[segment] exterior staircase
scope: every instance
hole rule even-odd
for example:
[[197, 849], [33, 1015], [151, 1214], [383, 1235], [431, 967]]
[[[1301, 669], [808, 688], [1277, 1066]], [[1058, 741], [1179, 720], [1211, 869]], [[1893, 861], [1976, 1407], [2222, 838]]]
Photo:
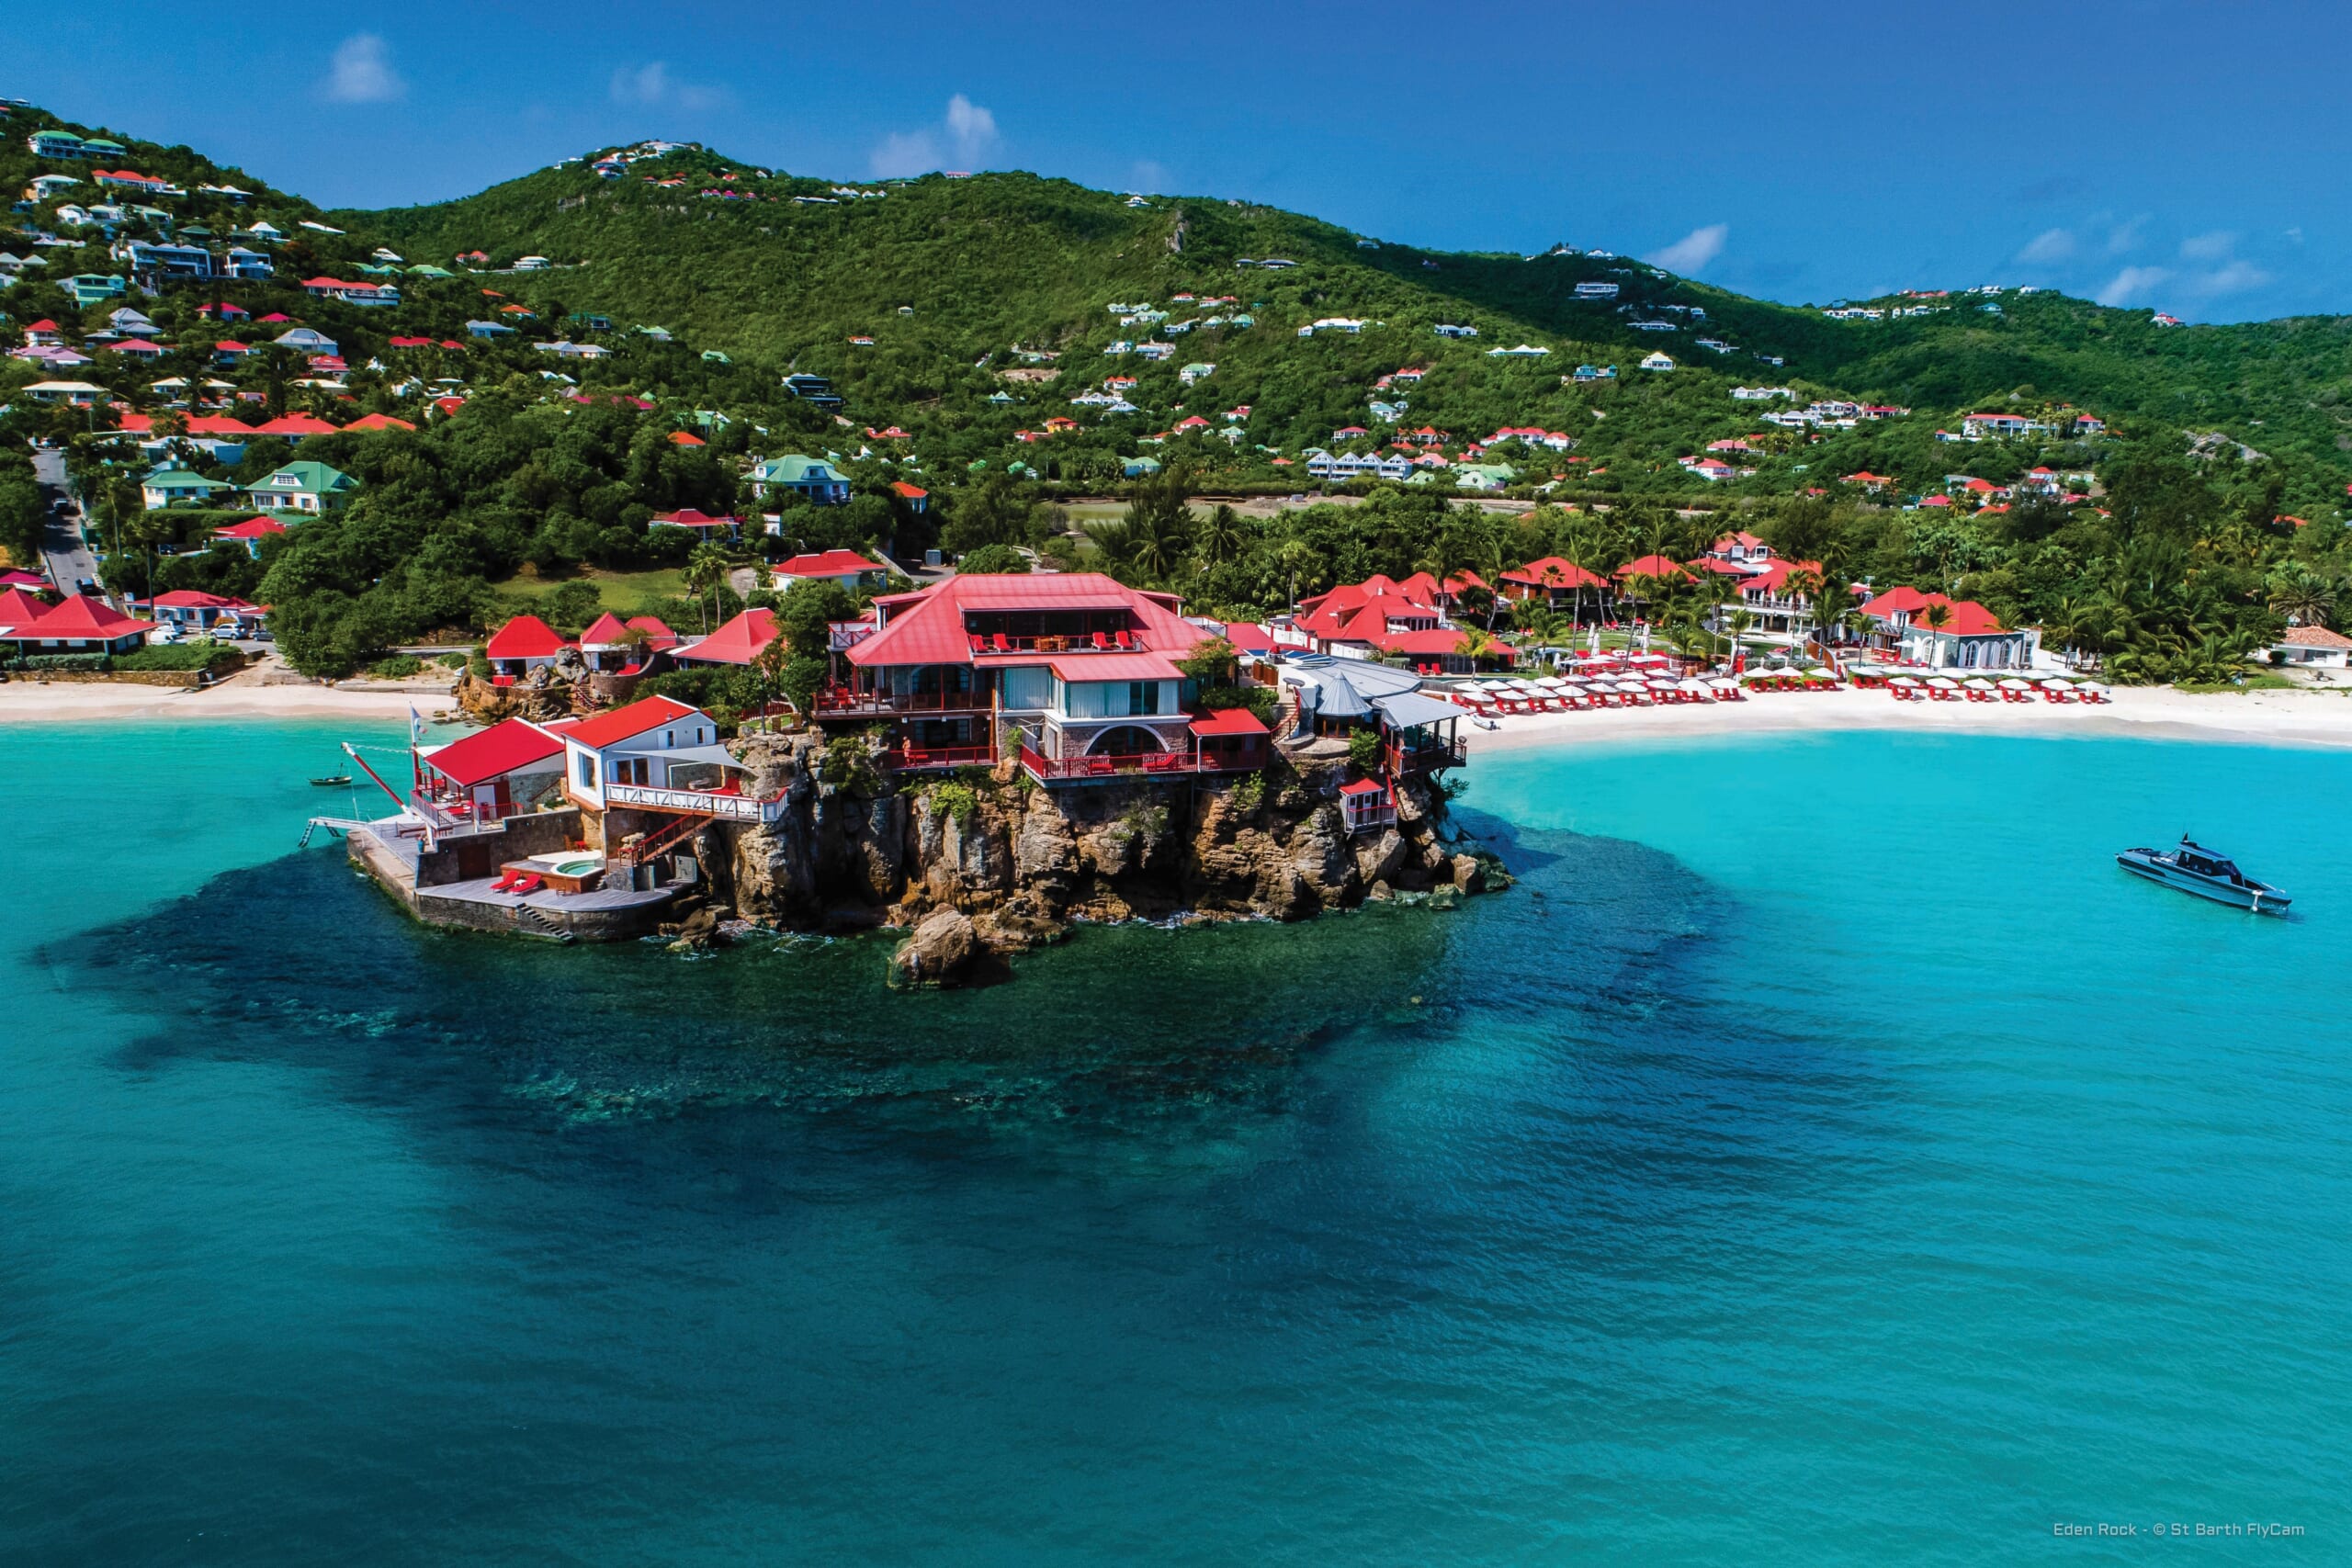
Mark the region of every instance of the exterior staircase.
[[523, 902], [514, 907], [514, 926], [519, 933], [567, 943], [576, 941], [572, 932], [537, 907]]

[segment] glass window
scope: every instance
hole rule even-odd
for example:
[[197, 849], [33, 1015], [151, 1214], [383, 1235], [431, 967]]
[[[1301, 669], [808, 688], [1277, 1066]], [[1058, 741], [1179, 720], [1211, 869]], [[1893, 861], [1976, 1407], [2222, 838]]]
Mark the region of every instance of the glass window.
[[596, 788], [596, 760], [594, 755], [583, 751], [578, 757], [578, 782], [582, 787], [591, 789]]
[[1127, 713], [1132, 716], [1156, 716], [1159, 710], [1159, 703], [1160, 682], [1136, 682], [1129, 683]]

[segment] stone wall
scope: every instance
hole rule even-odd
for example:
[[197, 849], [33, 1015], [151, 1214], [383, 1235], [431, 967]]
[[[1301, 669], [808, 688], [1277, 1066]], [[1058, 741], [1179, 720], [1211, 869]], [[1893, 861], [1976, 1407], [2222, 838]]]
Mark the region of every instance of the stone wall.
[[574, 806], [507, 818], [497, 833], [443, 839], [435, 851], [419, 853], [416, 884], [420, 890], [465, 879], [459, 869], [461, 845], [483, 845], [491, 866], [561, 850], [582, 838], [582, 812]]

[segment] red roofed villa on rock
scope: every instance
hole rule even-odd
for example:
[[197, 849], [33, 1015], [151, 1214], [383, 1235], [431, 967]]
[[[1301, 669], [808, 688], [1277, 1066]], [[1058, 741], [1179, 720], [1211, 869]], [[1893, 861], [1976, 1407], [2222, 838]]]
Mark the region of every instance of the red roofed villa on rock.
[[444, 746], [419, 751], [427, 793], [447, 811], [456, 811], [461, 802], [469, 819], [478, 823], [499, 820], [556, 791], [563, 777], [565, 746], [556, 734], [518, 717], [512, 717]]
[[877, 599], [871, 629], [837, 627], [834, 676], [819, 694], [811, 716], [822, 724], [891, 725], [890, 763], [899, 769], [993, 764], [1001, 735], [1015, 729], [1021, 763], [1034, 779], [1055, 784], [1127, 776], [1214, 773], [1234, 764], [1225, 752], [1199, 749], [1185, 705], [1192, 683], [1177, 664], [1211, 633], [1183, 619], [1175, 595], [1128, 588], [1098, 573], [959, 575], [925, 590]]
[[492, 668], [494, 683], [507, 684], [536, 668], [552, 665], [564, 649], [572, 646], [536, 615], [523, 615], [509, 621], [486, 642], [485, 655]]

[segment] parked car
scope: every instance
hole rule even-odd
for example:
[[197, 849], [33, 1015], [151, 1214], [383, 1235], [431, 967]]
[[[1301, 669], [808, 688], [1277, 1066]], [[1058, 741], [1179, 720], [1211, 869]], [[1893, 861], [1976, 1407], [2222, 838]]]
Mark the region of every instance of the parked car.
[[98, 592], [98, 584], [93, 580], [85, 577], [76, 580], [75, 590], [77, 593], [87, 596], [96, 596]]

